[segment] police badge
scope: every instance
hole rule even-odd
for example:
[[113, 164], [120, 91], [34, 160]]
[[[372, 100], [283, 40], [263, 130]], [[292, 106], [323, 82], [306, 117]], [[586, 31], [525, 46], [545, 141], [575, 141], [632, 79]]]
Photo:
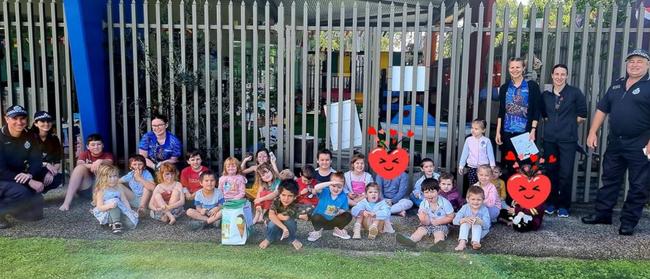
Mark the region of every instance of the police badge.
[[29, 141], [26, 141], [24, 145], [25, 150], [26, 149], [30, 149], [31, 145]]
[[634, 95], [636, 95], [640, 93], [640, 88], [637, 88], [633, 90], [632, 93]]

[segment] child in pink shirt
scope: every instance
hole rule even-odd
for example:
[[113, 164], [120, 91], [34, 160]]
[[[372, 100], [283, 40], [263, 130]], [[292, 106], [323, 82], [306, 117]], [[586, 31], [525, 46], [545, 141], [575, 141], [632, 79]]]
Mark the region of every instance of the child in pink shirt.
[[[486, 125], [485, 121], [480, 119], [476, 119], [472, 121], [471, 136], [466, 138], [460, 158], [459, 163], [459, 175], [467, 174], [470, 185], [472, 185], [478, 182], [477, 171], [478, 166], [488, 164], [492, 167], [495, 167], [495, 161], [493, 148], [490, 139], [484, 136]], [[464, 169], [467, 164], [468, 168]]]
[[478, 182], [474, 185], [481, 187], [485, 194], [485, 198], [484, 203], [487, 208], [489, 212], [490, 218], [492, 222], [496, 222], [496, 220], [500, 212], [501, 206], [501, 201], [497, 190], [494, 184], [491, 183], [492, 177], [492, 168], [488, 165], [482, 165], [478, 167]]
[[219, 189], [223, 192], [225, 201], [240, 199], [244, 198], [245, 194], [246, 178], [242, 175], [240, 167], [240, 163], [237, 159], [233, 157], [228, 157], [224, 162], [224, 170], [222, 175], [219, 179]]

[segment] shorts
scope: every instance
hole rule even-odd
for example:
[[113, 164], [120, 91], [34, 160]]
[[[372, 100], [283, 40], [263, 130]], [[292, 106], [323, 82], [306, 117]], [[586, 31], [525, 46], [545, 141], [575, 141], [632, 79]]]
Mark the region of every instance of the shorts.
[[[153, 219], [157, 220], [161, 220], [162, 216], [164, 216], [164, 211], [152, 211], [154, 210], [150, 211], [150, 217]], [[184, 210], [183, 207], [178, 207], [173, 209], [169, 212], [175, 217], [179, 217], [183, 214]]]
[[426, 229], [427, 233], [428, 236], [432, 236], [435, 232], [443, 232], [446, 237], [447, 235], [449, 230], [447, 225], [428, 225], [426, 226], [421, 226], [424, 227]]

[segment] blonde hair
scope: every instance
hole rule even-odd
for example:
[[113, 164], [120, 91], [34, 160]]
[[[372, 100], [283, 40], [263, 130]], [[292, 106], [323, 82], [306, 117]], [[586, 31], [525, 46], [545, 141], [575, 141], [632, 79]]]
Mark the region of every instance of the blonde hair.
[[491, 169], [490, 165], [484, 164], [485, 165], [480, 165], [477, 170], [477, 173], [481, 171], [487, 171], [490, 176], [494, 175], [493, 174], [492, 171], [492, 167]]
[[[273, 182], [280, 177], [279, 176], [279, 175], [275, 170], [270, 163], [266, 162], [268, 163], [263, 163], [258, 166], [256, 171], [255, 172], [255, 181], [254, 183], [259, 187], [263, 187], [268, 189], [268, 185]], [[267, 172], [271, 172], [273, 176], [273, 178], [270, 182], [266, 182], [262, 180], [262, 175], [266, 173]]]
[[289, 179], [295, 179], [295, 174], [289, 169], [283, 169], [279, 174], [280, 179], [284, 180]]
[[161, 164], [156, 174], [156, 178], [158, 181], [158, 183], [163, 183], [164, 181], [164, 174], [167, 173], [173, 173], [174, 180], [177, 180], [178, 175], [178, 171], [174, 165], [166, 162]]
[[101, 164], [96, 173], [96, 179], [93, 192], [93, 200], [96, 204], [97, 194], [98, 192], [115, 185], [110, 185], [109, 181], [109, 177], [112, 175], [119, 176], [119, 169], [115, 166], [107, 164]]
[[227, 172], [227, 166], [231, 164], [233, 164], [235, 165], [237, 170], [236, 173], [237, 174], [241, 174], [242, 170], [241, 171], [240, 161], [234, 157], [231, 156], [226, 159], [223, 164], [223, 170], [222, 175], [225, 176], [229, 175]]

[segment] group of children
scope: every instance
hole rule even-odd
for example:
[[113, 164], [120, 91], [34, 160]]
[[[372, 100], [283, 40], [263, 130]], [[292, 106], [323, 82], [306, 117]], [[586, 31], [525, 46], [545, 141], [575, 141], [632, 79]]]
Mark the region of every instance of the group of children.
[[[119, 179], [119, 169], [108, 163], [93, 165], [89, 168], [96, 176], [92, 212], [102, 225], [107, 224], [114, 233], [121, 233], [123, 223], [131, 229], [148, 210], [151, 218], [173, 225], [184, 212], [191, 219], [190, 228], [196, 230], [212, 226], [219, 226], [224, 203], [232, 200], [249, 199], [254, 207], [253, 223], [266, 223], [266, 237], [258, 246], [263, 249], [272, 243], [286, 239], [297, 250], [303, 246], [297, 237], [297, 220], [312, 222], [313, 230], [306, 239], [317, 242], [324, 230], [332, 230], [334, 236], [344, 239], [360, 239], [363, 231], [367, 231], [367, 239], [375, 239], [380, 233], [393, 233], [391, 214], [404, 216], [411, 207], [417, 207], [418, 227], [410, 236], [396, 234], [398, 242], [412, 247], [425, 236], [433, 236], [434, 244], [446, 239], [451, 225], [458, 226], [459, 232], [457, 250], [463, 250], [471, 239], [471, 248], [480, 249], [481, 242], [499, 216], [512, 215], [516, 212], [505, 204], [506, 192], [504, 182], [499, 179], [501, 169], [493, 163], [495, 156], [481, 153], [491, 153], [491, 143], [484, 141], [485, 123], [475, 120], [472, 125], [472, 135], [467, 141], [461, 160], [463, 170], [465, 162], [469, 167], [468, 176], [475, 176], [476, 183], [467, 189], [466, 202], [454, 185], [454, 177], [451, 173], [436, 174], [433, 160], [427, 158], [420, 160], [422, 173], [409, 195], [406, 174], [392, 180], [375, 179], [366, 170], [365, 156], [358, 154], [353, 155], [348, 173], [338, 172], [331, 167], [332, 153], [325, 149], [317, 154], [317, 168], [308, 165], [303, 167], [296, 178], [290, 170], [278, 171], [273, 154], [264, 149], [257, 151], [254, 166], [246, 166], [252, 157], [245, 158], [242, 163], [232, 156], [224, 161], [223, 174], [219, 177], [203, 165], [199, 151], [189, 152], [186, 156], [187, 167], [179, 173], [173, 164], [162, 163], [156, 171], [155, 179], [141, 155], [134, 155], [129, 158], [129, 172]], [[247, 188], [246, 174], [254, 173], [254, 182]], [[345, 228], [354, 219], [351, 237]]]

